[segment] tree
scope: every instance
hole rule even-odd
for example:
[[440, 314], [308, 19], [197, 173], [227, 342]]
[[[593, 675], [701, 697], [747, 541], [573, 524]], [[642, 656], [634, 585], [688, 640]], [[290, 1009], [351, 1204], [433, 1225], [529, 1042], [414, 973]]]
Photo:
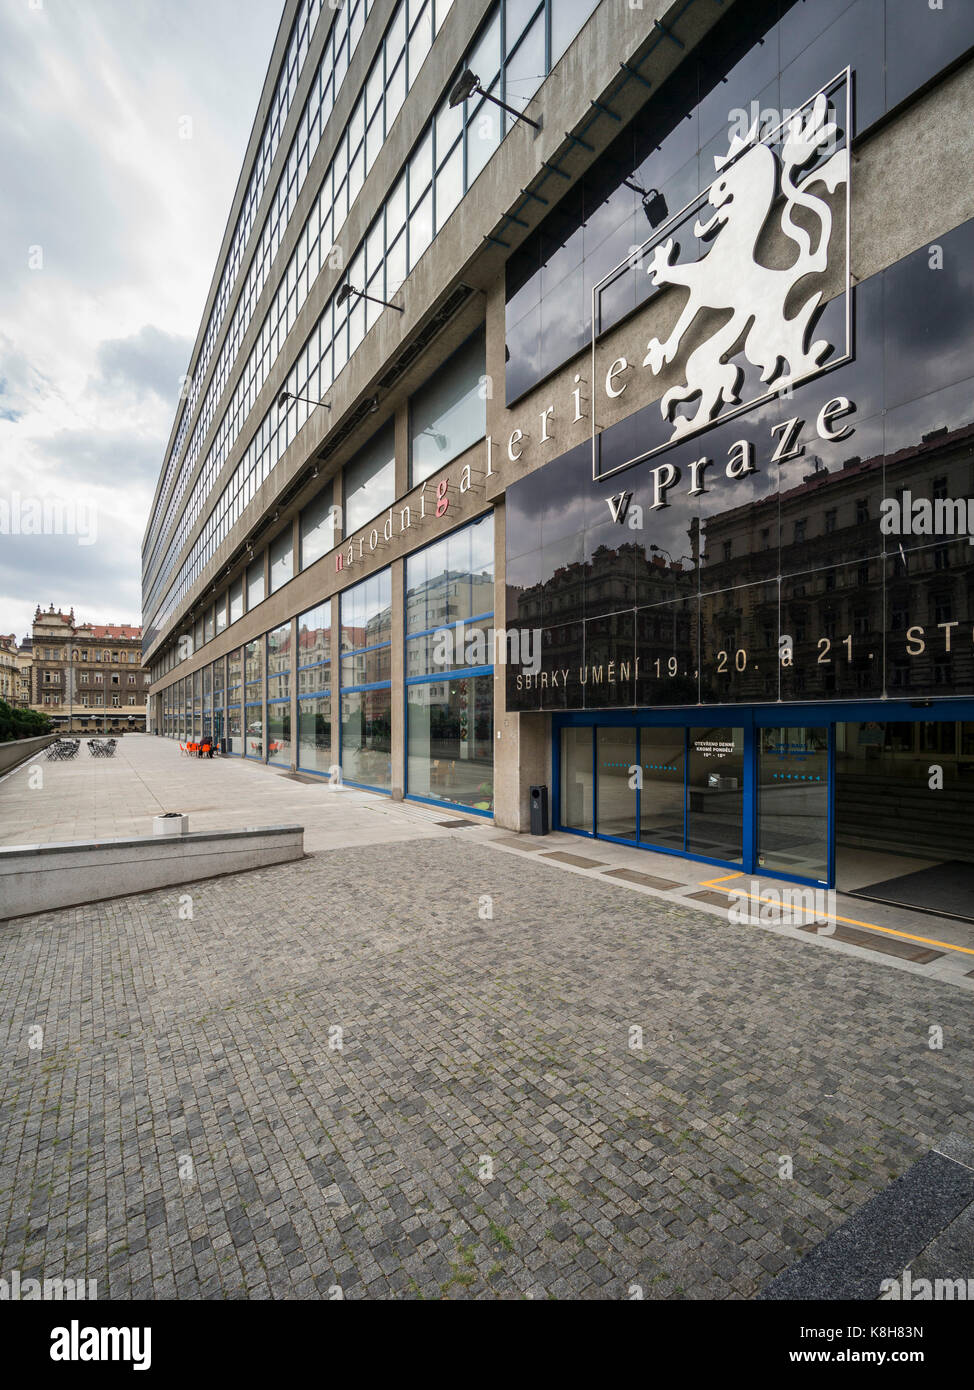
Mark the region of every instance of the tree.
[[0, 743], [19, 739], [42, 736], [52, 731], [51, 721], [48, 716], [30, 709], [12, 706], [0, 699]]

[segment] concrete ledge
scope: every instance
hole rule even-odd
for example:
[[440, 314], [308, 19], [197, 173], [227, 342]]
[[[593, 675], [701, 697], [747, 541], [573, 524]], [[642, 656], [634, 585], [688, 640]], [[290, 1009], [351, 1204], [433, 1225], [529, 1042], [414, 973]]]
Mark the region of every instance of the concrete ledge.
[[55, 733], [35, 737], [8, 741], [0, 744], [0, 775], [4, 774], [44, 750], [60, 736]]
[[304, 858], [303, 826], [269, 826], [232, 830], [106, 840], [0, 847], [0, 919], [7, 919], [175, 885], [189, 884], [208, 878]]

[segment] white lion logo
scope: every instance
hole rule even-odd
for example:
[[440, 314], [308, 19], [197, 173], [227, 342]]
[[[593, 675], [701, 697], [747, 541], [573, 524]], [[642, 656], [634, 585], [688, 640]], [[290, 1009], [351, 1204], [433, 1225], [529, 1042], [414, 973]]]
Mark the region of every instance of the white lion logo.
[[[834, 346], [823, 339], [808, 343], [823, 295], [813, 292], [790, 319], [784, 316], [788, 295], [803, 277], [826, 269], [833, 214], [828, 202], [809, 193], [810, 186], [820, 182], [832, 193], [848, 180], [848, 149], [839, 150], [797, 184], [794, 178], [839, 132], [829, 119], [827, 98], [819, 94], [805, 117], [800, 112], [790, 119], [780, 153], [760, 141], [757, 121], [743, 139], [735, 135], [726, 157], [714, 157], [718, 174], [707, 195], [716, 212], [706, 224], [696, 221], [693, 234], [714, 244], [696, 263], [673, 264], [679, 249], [672, 238], [655, 248], [647, 269], [655, 285], [683, 286], [690, 291], [687, 301], [667, 341], [651, 340], [643, 364], [657, 374], [676, 357], [682, 338], [700, 310], [731, 311], [731, 317], [687, 357], [684, 383], [670, 388], [661, 399], [661, 413], [673, 426], [672, 441], [711, 423], [726, 405], [739, 405], [743, 371], [727, 359], [742, 340], [745, 357], [761, 370], [761, 381], [782, 388], [803, 378], [820, 366]], [[771, 269], [756, 262], [755, 249], [780, 192], [785, 201], [780, 218], [780, 230], [798, 245], [799, 255], [788, 269]], [[792, 219], [797, 205], [818, 219], [818, 239], [813, 252], [808, 231]], [[678, 404], [700, 397], [695, 415], [675, 415]]]

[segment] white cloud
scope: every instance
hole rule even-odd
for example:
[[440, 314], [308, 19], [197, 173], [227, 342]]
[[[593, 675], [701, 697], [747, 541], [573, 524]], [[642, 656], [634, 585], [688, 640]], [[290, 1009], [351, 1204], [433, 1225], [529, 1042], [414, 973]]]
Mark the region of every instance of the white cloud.
[[26, 632], [37, 602], [68, 608], [93, 621], [140, 621], [140, 545], [154, 486], [169, 435], [179, 388], [199, 323], [281, 13], [278, 4], [232, 0], [166, 0], [162, 2], [45, 0], [40, 9], [12, 1], [0, 10], [0, 420], [0, 494], [84, 500], [99, 516], [97, 544], [81, 547], [65, 536], [0, 537], [0, 630]]

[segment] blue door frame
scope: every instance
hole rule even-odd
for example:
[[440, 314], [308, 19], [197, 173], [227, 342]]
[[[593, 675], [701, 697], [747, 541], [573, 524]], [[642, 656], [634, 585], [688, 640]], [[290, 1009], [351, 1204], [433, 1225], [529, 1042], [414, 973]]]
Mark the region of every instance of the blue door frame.
[[[758, 769], [758, 729], [769, 727], [827, 727], [828, 734], [827, 840], [828, 888], [835, 887], [835, 724], [850, 722], [905, 722], [974, 721], [974, 700], [889, 701], [853, 703], [779, 704], [764, 706], [696, 706], [679, 709], [632, 709], [554, 713], [552, 719], [552, 828], [587, 838], [596, 838], [742, 872], [822, 887], [822, 881], [763, 867], [757, 864]], [[637, 764], [642, 754], [638, 730], [647, 727], [692, 728], [709, 724], [743, 728], [744, 769], [742, 847], [742, 862], [717, 859], [642, 841], [598, 834], [597, 727], [634, 727], [637, 731]], [[593, 831], [561, 825], [561, 730], [572, 727], [592, 727]], [[641, 826], [640, 789], [636, 791], [636, 826]], [[684, 844], [686, 840], [687, 798], [684, 794]]]

